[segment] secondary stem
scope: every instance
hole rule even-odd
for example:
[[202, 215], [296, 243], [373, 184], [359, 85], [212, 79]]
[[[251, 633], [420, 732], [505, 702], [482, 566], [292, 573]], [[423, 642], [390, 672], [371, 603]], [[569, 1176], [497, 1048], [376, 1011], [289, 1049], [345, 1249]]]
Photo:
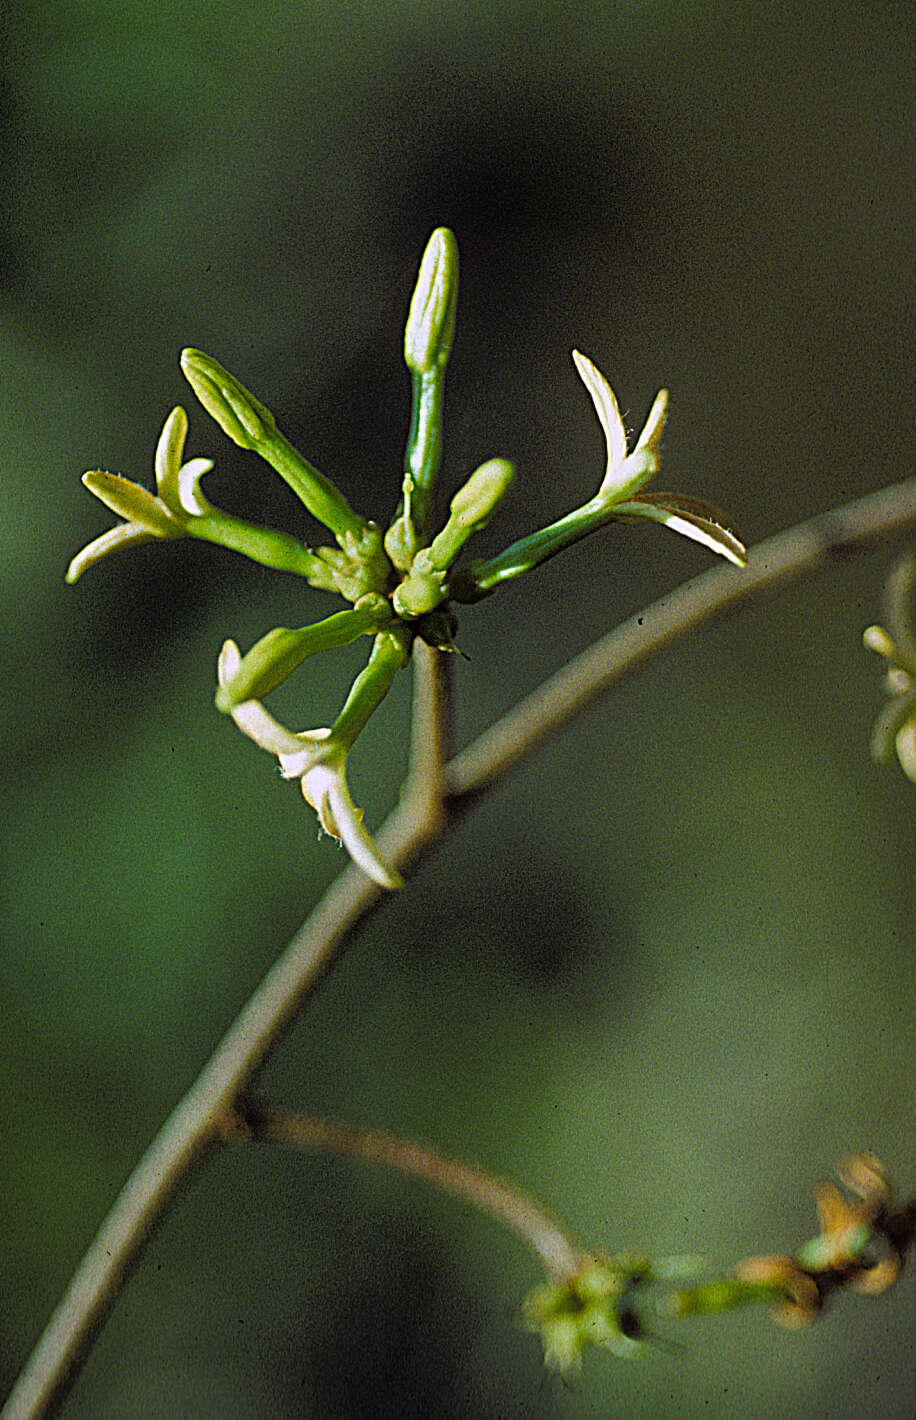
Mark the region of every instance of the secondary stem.
[[329, 1120], [288, 1112], [261, 1105], [245, 1104], [241, 1111], [244, 1122], [257, 1137], [273, 1140], [300, 1149], [328, 1152], [372, 1162], [429, 1182], [439, 1189], [465, 1201], [510, 1227], [538, 1256], [553, 1279], [560, 1280], [574, 1271], [581, 1258], [580, 1251], [565, 1231], [531, 1197], [509, 1183], [420, 1144]]
[[[351, 933], [377, 905], [383, 890], [352, 866], [338, 878], [265, 977], [132, 1174], [97, 1234], [6, 1403], [1, 1420], [39, 1420], [61, 1401], [110, 1310], [120, 1286], [177, 1191], [216, 1140], [221, 1125], [252, 1078], [345, 945]], [[745, 571], [717, 570], [702, 575], [624, 624], [571, 663], [445, 767], [448, 815], [407, 794], [378, 839], [387, 860], [400, 870], [410, 866], [442, 836], [456, 813], [621, 678], [681, 637], [743, 601], [812, 571], [839, 554], [899, 535], [916, 523], [916, 478], [890, 487], [769, 539], [752, 553]], [[423, 652], [417, 662], [417, 693], [430, 669]]]

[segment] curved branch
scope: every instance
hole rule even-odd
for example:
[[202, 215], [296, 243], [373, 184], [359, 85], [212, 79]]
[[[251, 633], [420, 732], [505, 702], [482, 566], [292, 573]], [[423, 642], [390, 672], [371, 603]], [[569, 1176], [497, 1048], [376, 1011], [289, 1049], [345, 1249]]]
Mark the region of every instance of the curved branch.
[[581, 1264], [582, 1254], [564, 1228], [531, 1197], [509, 1182], [416, 1142], [395, 1138], [374, 1130], [364, 1130], [337, 1121], [305, 1115], [246, 1101], [240, 1107], [240, 1121], [255, 1137], [285, 1144], [301, 1150], [326, 1152], [372, 1162], [429, 1183], [440, 1190], [469, 1203], [508, 1226], [534, 1251], [553, 1280], [563, 1281]]
[[[120, 1286], [181, 1185], [216, 1141], [234, 1104], [357, 927], [379, 902], [383, 892], [352, 866], [341, 874], [256, 990], [132, 1174], [101, 1227], [7, 1401], [0, 1420], [40, 1420], [61, 1402], [112, 1306]], [[716, 570], [695, 579], [599, 641], [444, 767], [447, 807], [454, 812], [498, 781], [512, 767], [622, 677], [684, 635], [740, 603], [813, 570], [839, 554], [902, 534], [916, 523], [916, 482], [913, 478], [771, 538], [752, 553], [746, 571]], [[378, 840], [387, 860], [400, 869], [409, 867], [444, 834], [449, 820], [428, 794], [416, 798], [416, 778]], [[442, 716], [445, 698], [431, 688], [434, 661], [421, 654], [416, 667], [418, 705], [423, 715]]]
[[916, 523], [916, 478], [887, 488], [774, 535], [751, 550], [744, 570], [720, 565], [690, 581], [608, 633], [552, 676], [449, 763], [446, 788], [453, 802], [481, 793], [615, 684], [677, 640], [749, 600], [815, 570], [844, 555], [898, 536]]

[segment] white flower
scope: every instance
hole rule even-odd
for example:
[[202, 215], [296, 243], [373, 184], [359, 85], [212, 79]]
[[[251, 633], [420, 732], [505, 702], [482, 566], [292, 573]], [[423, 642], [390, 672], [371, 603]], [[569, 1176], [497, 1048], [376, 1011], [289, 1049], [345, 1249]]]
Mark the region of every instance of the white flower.
[[652, 478], [659, 466], [659, 447], [667, 414], [668, 394], [666, 390], [659, 391], [634, 449], [628, 454], [626, 432], [616, 397], [607, 380], [588, 357], [575, 350], [572, 354], [576, 368], [591, 397], [604, 432], [607, 446], [607, 462], [606, 473], [598, 491], [598, 498], [613, 497], [615, 501], [634, 493]]
[[179, 538], [186, 530], [189, 519], [208, 515], [214, 511], [200, 490], [200, 478], [214, 467], [211, 459], [197, 458], [181, 463], [188, 426], [184, 410], [177, 406], [167, 418], [158, 442], [155, 458], [157, 495], [118, 475], [96, 469], [83, 475], [83, 484], [110, 509], [126, 520], [88, 544], [71, 562], [66, 573], [66, 582], [73, 583], [89, 567], [111, 552], [156, 538]]
[[739, 567], [746, 565], [746, 548], [727, 518], [715, 507], [701, 500], [674, 493], [641, 492], [660, 468], [660, 445], [667, 415], [668, 395], [666, 389], [658, 392], [643, 429], [633, 449], [628, 454], [626, 432], [617, 400], [608, 382], [591, 360], [577, 351], [573, 351], [574, 364], [591, 397], [604, 433], [607, 447], [606, 471], [593, 503], [609, 503], [621, 521], [647, 520], [659, 523], [707, 547]]
[[[391, 889], [403, 886], [402, 878], [383, 859], [374, 840], [363, 824], [363, 812], [354, 805], [346, 781], [346, 747], [334, 739], [331, 729], [323, 728], [294, 734], [274, 718], [260, 701], [252, 699], [236, 704], [230, 712], [235, 724], [257, 744], [277, 756], [284, 778], [299, 778], [304, 799], [316, 810], [322, 830], [342, 841], [354, 862], [380, 886]], [[238, 671], [242, 659], [235, 641], [227, 640], [222, 648], [218, 665], [219, 685], [228, 686]]]

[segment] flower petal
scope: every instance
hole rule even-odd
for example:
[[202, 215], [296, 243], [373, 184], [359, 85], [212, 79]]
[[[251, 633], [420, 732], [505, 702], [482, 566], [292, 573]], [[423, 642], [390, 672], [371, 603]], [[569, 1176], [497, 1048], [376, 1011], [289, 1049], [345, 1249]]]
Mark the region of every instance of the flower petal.
[[658, 393], [652, 406], [644, 427], [638, 439], [633, 453], [647, 448], [658, 460], [659, 454], [659, 448], [667, 417], [668, 397], [668, 390], [662, 389]]
[[645, 494], [638, 498], [617, 504], [617, 514], [622, 519], [645, 519], [658, 522], [709, 548], [737, 566], [746, 566], [746, 547], [720, 511], [706, 502], [676, 494]]
[[357, 810], [350, 796], [342, 769], [334, 778], [329, 787], [327, 795], [328, 807], [338, 830], [339, 836], [354, 862], [374, 881], [384, 888], [392, 890], [403, 887], [403, 878], [383, 860], [374, 840], [363, 824], [361, 811]]
[[184, 409], [176, 405], [166, 419], [156, 447], [154, 463], [157, 490], [162, 501], [170, 511], [179, 512], [181, 507], [178, 482], [183, 450], [188, 428], [188, 421]]
[[627, 457], [626, 432], [615, 395], [607, 381], [591, 360], [575, 349], [571, 354], [576, 368], [592, 399], [606, 438], [608, 453], [608, 470], [619, 468]]
[[149, 529], [134, 522], [121, 523], [93, 540], [72, 559], [65, 574], [65, 581], [70, 584], [75, 583], [85, 570], [110, 553], [123, 548], [136, 545], [154, 539], [155, 535]]
[[213, 460], [203, 457], [197, 457], [190, 460], [181, 467], [178, 474], [178, 500], [181, 510], [193, 516], [206, 516], [212, 512], [212, 506], [204, 496], [199, 487], [199, 482], [203, 475], [211, 471], [214, 465]]
[[110, 509], [128, 521], [140, 524], [154, 536], [167, 538], [181, 535], [182, 529], [176, 518], [160, 500], [141, 486], [120, 476], [103, 471], [94, 470], [83, 474], [82, 483]]

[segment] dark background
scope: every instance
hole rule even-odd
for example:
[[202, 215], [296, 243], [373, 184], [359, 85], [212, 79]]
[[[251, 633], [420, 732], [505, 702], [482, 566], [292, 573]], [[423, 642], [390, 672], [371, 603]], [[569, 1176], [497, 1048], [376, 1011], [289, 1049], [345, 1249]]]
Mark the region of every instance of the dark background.
[[[332, 600], [225, 552], [191, 542], [143, 546], [63, 587], [66, 561], [113, 520], [79, 485], [84, 468], [111, 468], [149, 484], [160, 421], [178, 400], [190, 409], [189, 453], [217, 457], [206, 490], [218, 505], [314, 537], [294, 498], [259, 461], [230, 445], [194, 402], [176, 366], [186, 343], [211, 351], [271, 406], [292, 438], [365, 512], [386, 518], [395, 497], [409, 404], [401, 331], [418, 258], [433, 225], [453, 226], [462, 252], [462, 293], [449, 387], [443, 484], [448, 493], [485, 456], [513, 457], [518, 482], [481, 546], [495, 550], [589, 496], [604, 466], [599, 427], [568, 356], [576, 344], [607, 373], [635, 430], [660, 384], [673, 392], [660, 486], [708, 497], [730, 511], [749, 541], [908, 474], [912, 44], [904, 4], [520, 3], [7, 3], [3, 6], [0, 246], [0, 571], [4, 833], [0, 844], [1, 1382], [10, 1383], [121, 1182], [228, 1022], [343, 861], [275, 769], [211, 707], [217, 647], [328, 612]], [[719, 1267], [753, 1252], [786, 1250], [813, 1231], [810, 1190], [846, 1148], [873, 1148], [908, 1191], [914, 1188], [913, 785], [867, 755], [881, 667], [860, 645], [895, 550], [889, 546], [812, 578], [684, 643], [588, 714], [501, 787], [375, 916], [265, 1072], [261, 1087], [282, 1101], [429, 1140], [526, 1184], [595, 1248], [702, 1253]], [[220, 1157], [189, 1189], [148, 1251], [63, 1412], [68, 1417], [678, 1417], [911, 1415], [913, 1279], [878, 1301], [843, 1297], [809, 1333], [784, 1334], [758, 1311], [662, 1329], [677, 1342], [634, 1364], [592, 1353], [573, 1389], [543, 1379], [537, 1343], [518, 1328], [516, 1308], [538, 1271], [512, 1237], [458, 1205], [367, 1167], [252, 1148]], [[610, 529], [464, 616], [457, 679], [462, 742], [608, 627], [709, 564], [706, 552], [657, 528]], [[409, 678], [404, 676], [353, 756], [353, 791], [375, 825], [394, 800], [404, 760]], [[364, 646], [303, 669], [276, 702], [296, 726], [329, 723]]]

